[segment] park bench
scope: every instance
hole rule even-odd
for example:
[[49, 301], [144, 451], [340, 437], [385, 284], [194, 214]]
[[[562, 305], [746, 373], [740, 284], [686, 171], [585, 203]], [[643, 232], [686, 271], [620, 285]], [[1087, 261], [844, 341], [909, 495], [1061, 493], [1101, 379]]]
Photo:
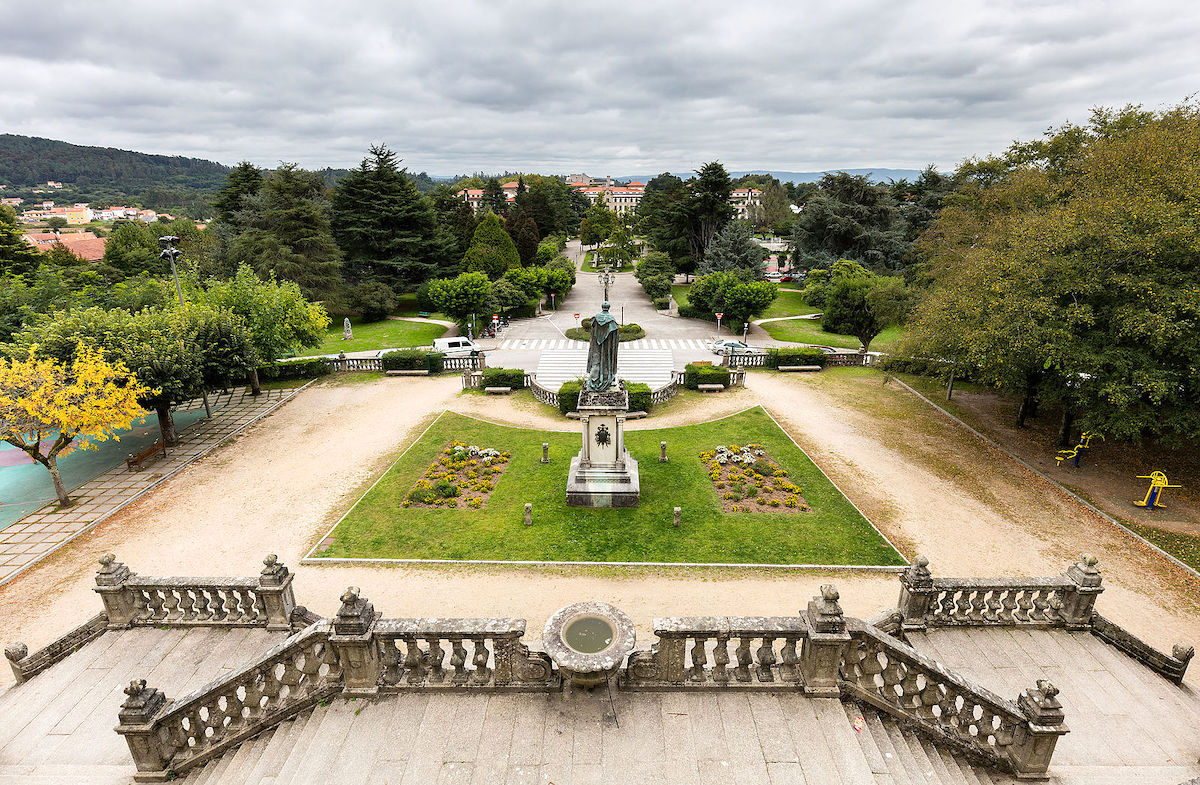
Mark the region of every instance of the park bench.
[[153, 444], [140, 452], [136, 454], [130, 454], [126, 461], [128, 471], [132, 470], [136, 467], [139, 471], [143, 468], [143, 464], [152, 458], [159, 455], [166, 457], [167, 454], [165, 442], [160, 441]]
[[395, 369], [385, 371], [385, 376], [425, 376], [429, 375], [428, 369]]
[[798, 365], [794, 366], [778, 366], [778, 370], [782, 372], [817, 372], [821, 370], [823, 366], [815, 365]]
[[725, 385], [721, 384], [698, 384], [697, 388], [700, 392], [707, 393], [711, 393], [720, 392], [725, 390]]
[[418, 311], [418, 315], [423, 318], [428, 318], [431, 316], [431, 312], [422, 311]]
[[512, 388], [508, 386], [497, 386], [495, 387], [488, 387], [484, 388], [484, 392], [489, 395], [506, 395], [512, 392]]

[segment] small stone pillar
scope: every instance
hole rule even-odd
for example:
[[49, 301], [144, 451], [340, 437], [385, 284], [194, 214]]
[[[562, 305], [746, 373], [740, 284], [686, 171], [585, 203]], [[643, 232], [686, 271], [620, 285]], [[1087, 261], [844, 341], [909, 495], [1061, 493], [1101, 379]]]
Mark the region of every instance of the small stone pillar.
[[267, 618], [267, 629], [275, 631], [290, 630], [292, 613], [296, 605], [292, 586], [293, 576], [285, 565], [279, 563], [277, 555], [272, 553], [263, 558], [264, 567], [260, 573], [257, 594], [262, 600]]
[[681, 526], [681, 507], [677, 506], [673, 508], [673, 525], [677, 528]]
[[839, 602], [840, 596], [834, 585], [822, 585], [820, 589], [821, 594], [808, 603], [807, 616], [812, 633], [804, 640], [800, 665], [804, 680], [804, 689], [807, 694], [822, 697], [837, 697], [841, 694], [838, 685], [840, 664], [844, 648], [851, 640]]
[[660, 441], [660, 456], [659, 461], [664, 463], [668, 462], [667, 451], [667, 445], [666, 441]]
[[4, 652], [5, 656], [8, 661], [14, 675], [15, 680], [17, 684], [23, 683], [26, 679], [24, 672], [19, 663], [28, 656], [28, 647], [23, 642], [14, 642], [6, 646]]
[[1091, 626], [1096, 596], [1103, 591], [1101, 573], [1097, 566], [1098, 560], [1094, 555], [1084, 554], [1079, 561], [1068, 568], [1066, 575], [1077, 587], [1066, 595], [1061, 612], [1067, 629], [1085, 629]]
[[132, 593], [125, 587], [125, 581], [133, 574], [125, 564], [116, 561], [113, 553], [104, 553], [99, 560], [101, 567], [95, 579], [96, 585], [93, 589], [101, 596], [108, 621], [108, 629], [120, 629], [130, 627], [137, 612], [137, 608]]
[[381, 671], [378, 648], [374, 636], [376, 617], [373, 604], [361, 596], [361, 591], [358, 587], [350, 586], [341, 597], [342, 604], [333, 621], [333, 632], [329, 639], [337, 655], [344, 676], [345, 692], [352, 695], [372, 695], [378, 692], [377, 680]]
[[524, 525], [528, 526], [532, 525], [532, 511], [533, 505], [530, 503], [526, 503], [524, 506]]
[[541, 463], [550, 463], [549, 452], [549, 444], [544, 442], [542, 445], [542, 454]]
[[917, 555], [913, 561], [900, 575], [901, 589], [897, 607], [901, 617], [903, 630], [922, 630], [926, 628], [926, 618], [934, 591], [931, 573], [928, 567], [929, 559], [922, 555]]
[[1058, 738], [1068, 732], [1061, 703], [1057, 700], [1058, 690], [1049, 680], [1037, 680], [1035, 689], [1023, 691], [1016, 702], [1027, 718], [1027, 724], [1018, 729], [1013, 744], [1009, 746], [1008, 756], [1017, 779], [1047, 779], [1049, 766]]
[[[1195, 653], [1194, 647], [1183, 642], [1175, 644], [1172, 649], [1172, 657], [1182, 664], [1177, 673], [1166, 677], [1176, 685], [1181, 685], [1189, 664], [1193, 658]], [[16, 666], [14, 662], [14, 670]]]
[[146, 680], [133, 680], [123, 692], [128, 696], [119, 709], [119, 724], [115, 729], [118, 734], [124, 736], [137, 770], [134, 776], [135, 781], [164, 781], [168, 779], [171, 750], [162, 744], [153, 724], [155, 715], [167, 702], [166, 696], [157, 689], [147, 687]]

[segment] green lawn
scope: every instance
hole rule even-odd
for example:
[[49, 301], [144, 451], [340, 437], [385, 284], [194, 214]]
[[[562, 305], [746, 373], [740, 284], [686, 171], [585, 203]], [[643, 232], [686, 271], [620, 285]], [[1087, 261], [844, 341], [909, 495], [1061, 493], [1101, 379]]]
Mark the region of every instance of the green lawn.
[[358, 319], [351, 319], [354, 338], [347, 341], [342, 340], [343, 327], [340, 321], [331, 325], [323, 342], [318, 348], [305, 350], [303, 356], [335, 354], [341, 351], [351, 352], [373, 349], [430, 345], [434, 338], [441, 337], [448, 328], [444, 326], [430, 323], [389, 320], [363, 324]]
[[[581, 267], [581, 271], [586, 272], [598, 272], [602, 269], [595, 265], [596, 251], [589, 251], [585, 253], [584, 260]], [[618, 271], [634, 270], [634, 265], [630, 263], [614, 269]]]
[[[392, 315], [401, 316], [418, 317], [421, 315], [415, 292], [411, 292], [397, 295], [397, 307]], [[438, 312], [432, 312], [428, 318], [440, 319], [450, 321], [454, 321], [450, 317]]]
[[672, 294], [676, 302], [681, 306], [688, 304], [687, 296], [692, 284], [673, 284], [671, 288]]
[[[797, 319], [784, 321], [768, 322], [760, 325], [773, 339], [830, 346], [838, 348], [857, 350], [861, 348], [861, 342], [855, 337], [826, 332], [822, 330], [820, 320]], [[904, 337], [906, 332], [904, 326], [886, 329], [873, 340], [870, 347], [872, 351], [887, 351]]]
[[819, 312], [820, 309], [809, 306], [804, 302], [800, 292], [790, 291], [778, 291], [776, 299], [771, 305], [759, 318], [772, 318], [810, 314]]
[[[335, 529], [331, 547], [319, 556], [334, 557], [597, 561], [705, 562], [900, 565], [904, 561], [759, 407], [721, 420], [679, 428], [627, 432], [627, 443], [640, 468], [641, 505], [632, 509], [585, 509], [565, 506], [565, 481], [570, 460], [578, 451], [578, 433], [537, 431], [497, 425], [445, 412], [357, 503]], [[800, 487], [813, 512], [723, 514], [716, 491], [697, 456], [719, 444], [760, 442]], [[511, 452], [512, 459], [485, 508], [479, 510], [402, 508], [403, 497], [447, 443], [455, 439]], [[523, 526], [524, 503], [533, 503], [534, 524]], [[669, 463], [658, 462], [659, 440], [668, 442]], [[672, 507], [683, 507], [683, 526], [672, 527]], [[551, 463], [540, 463], [542, 441], [550, 442]]]

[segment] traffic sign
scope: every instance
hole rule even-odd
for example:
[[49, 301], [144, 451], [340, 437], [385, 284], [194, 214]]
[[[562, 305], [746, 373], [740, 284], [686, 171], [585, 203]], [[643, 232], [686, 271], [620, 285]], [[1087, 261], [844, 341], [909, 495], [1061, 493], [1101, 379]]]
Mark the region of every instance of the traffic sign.
[[581, 314], [579, 313], [575, 313], [574, 316], [575, 319], [579, 319]]
[[493, 314], [492, 320], [494, 321], [498, 321], [499, 317], [498, 314]]
[[715, 315], [718, 319], [722, 318], [723, 316], [723, 312], [716, 312]]

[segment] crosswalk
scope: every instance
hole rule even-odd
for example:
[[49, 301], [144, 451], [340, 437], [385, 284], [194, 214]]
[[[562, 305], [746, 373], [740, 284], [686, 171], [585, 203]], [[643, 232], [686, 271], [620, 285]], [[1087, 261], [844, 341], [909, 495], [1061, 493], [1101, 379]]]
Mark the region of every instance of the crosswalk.
[[[618, 352], [618, 376], [626, 381], [645, 383], [655, 390], [671, 382], [673, 363], [672, 352], [668, 349], [626, 349], [627, 344], [623, 344]], [[535, 372], [538, 383], [547, 389], [556, 390], [564, 382], [585, 376], [588, 353], [586, 349], [563, 349], [543, 351]]]
[[[498, 350], [533, 351], [586, 349], [587, 342], [566, 339], [507, 339], [499, 343]], [[660, 350], [707, 350], [707, 342], [702, 339], [666, 339], [644, 338], [638, 340], [622, 343], [619, 351], [651, 349]]]

